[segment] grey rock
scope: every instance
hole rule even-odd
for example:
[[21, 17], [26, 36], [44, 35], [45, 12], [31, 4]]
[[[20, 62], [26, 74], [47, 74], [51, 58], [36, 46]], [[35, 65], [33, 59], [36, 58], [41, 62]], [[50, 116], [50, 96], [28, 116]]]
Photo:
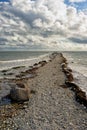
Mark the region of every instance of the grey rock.
[[20, 83], [16, 84], [16, 86], [12, 88], [10, 92], [10, 96], [12, 100], [20, 102], [18, 101], [25, 101], [29, 100], [30, 91], [28, 87], [28, 85]]

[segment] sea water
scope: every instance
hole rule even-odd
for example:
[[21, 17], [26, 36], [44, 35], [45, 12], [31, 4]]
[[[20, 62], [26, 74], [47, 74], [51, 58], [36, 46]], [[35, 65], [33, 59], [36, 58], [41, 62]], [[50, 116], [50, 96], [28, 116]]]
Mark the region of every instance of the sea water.
[[[30, 66], [37, 62], [39, 62], [39, 61], [48, 59], [49, 61], [49, 54], [53, 53], [52, 52], [34, 51], [9, 51], [5, 52], [0, 52], [0, 71], [12, 68], [12, 67], [23, 66]], [[74, 72], [72, 72], [74, 76], [74, 82], [75, 82], [80, 86], [83, 91], [86, 91], [87, 94], [87, 52], [63, 52], [64, 57], [67, 59], [68, 65], [72, 70]], [[2, 73], [0, 73], [0, 77], [3, 77]]]
[[68, 65], [72, 70], [73, 75], [74, 77], [74, 81], [82, 90], [86, 92], [87, 95], [87, 51], [83, 52], [82, 51], [80, 52], [64, 52], [63, 54], [67, 60], [68, 64]]
[[0, 52], [0, 70], [5, 70], [13, 67], [22, 66], [27, 66], [32, 65], [39, 60], [46, 58], [46, 56], [47, 56], [49, 52], [43, 52], [37, 51], [39, 52], [31, 51], [6, 51], [8, 52], [4, 51], [6, 52]]

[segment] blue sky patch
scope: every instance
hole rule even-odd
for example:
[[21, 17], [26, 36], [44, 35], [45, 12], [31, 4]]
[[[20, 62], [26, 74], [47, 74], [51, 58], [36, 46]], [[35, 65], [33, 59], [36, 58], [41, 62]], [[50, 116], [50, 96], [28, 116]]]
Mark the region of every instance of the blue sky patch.
[[73, 6], [79, 10], [82, 10], [87, 8], [87, 1], [83, 2], [69, 2], [69, 0], [65, 0], [65, 4]]

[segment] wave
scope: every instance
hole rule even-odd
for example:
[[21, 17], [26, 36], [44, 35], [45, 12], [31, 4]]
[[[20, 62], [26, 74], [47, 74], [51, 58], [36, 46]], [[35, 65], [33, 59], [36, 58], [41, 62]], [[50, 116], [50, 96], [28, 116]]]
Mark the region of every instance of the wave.
[[[77, 55], [73, 55], [76, 57], [73, 57], [71, 53], [64, 53], [64, 55], [67, 59], [68, 63], [68, 67], [72, 69], [72, 73], [74, 78], [74, 82], [84, 91], [86, 92], [86, 96], [87, 94], [87, 66], [86, 68], [87, 64], [85, 57], [84, 59], [83, 56], [81, 56], [81, 53], [80, 55], [77, 59]], [[78, 58], [80, 57], [82, 57], [82, 58]]]
[[76, 56], [77, 52], [76, 52], [76, 55], [75, 52], [73, 56], [72, 53], [63, 53], [66, 58], [67, 58], [69, 67], [73, 69], [72, 70], [77, 72], [80, 73], [86, 77], [87, 77], [87, 59], [85, 57], [85, 52], [83, 56], [83, 53], [82, 56], [80, 52], [80, 55], [77, 56], [77, 54]]
[[83, 74], [73, 70], [72, 75], [73, 73], [74, 81], [81, 89], [82, 90], [86, 92], [86, 96], [87, 94], [87, 77], [83, 75]]
[[45, 59], [46, 60], [50, 59], [49, 58], [49, 54], [43, 54], [45, 55], [41, 55], [36, 57], [31, 57], [27, 59], [20, 59], [14, 60], [4, 61], [0, 61], [0, 70], [10, 69], [11, 68], [21, 66], [30, 66], [34, 64], [36, 62], [38, 62]]

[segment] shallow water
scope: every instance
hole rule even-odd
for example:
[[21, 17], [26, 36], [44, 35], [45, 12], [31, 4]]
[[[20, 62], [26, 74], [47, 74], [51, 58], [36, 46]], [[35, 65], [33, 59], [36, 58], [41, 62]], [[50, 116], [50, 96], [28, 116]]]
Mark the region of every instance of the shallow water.
[[10, 51], [6, 52], [0, 52], [0, 70], [3, 70], [8, 69], [13, 67], [22, 66], [28, 66], [33, 64], [35, 60], [36, 63], [38, 59], [46, 57], [49, 53], [50, 52], [35, 52], [29, 51], [31, 52], [21, 51], [17, 52], [15, 51], [11, 52], [13, 51]]
[[[14, 79], [16, 75], [20, 74], [20, 73], [25, 71], [31, 68], [30, 67], [31, 65], [32, 67], [34, 63], [38, 63], [40, 61], [44, 60], [48, 61], [49, 60], [49, 56], [50, 52], [0, 52], [1, 56], [0, 54], [0, 79], [5, 78], [9, 78], [7, 79], [11, 78], [9, 79]], [[19, 53], [19, 57], [18, 55]], [[17, 69], [14, 69], [15, 68]]]
[[6, 97], [5, 97], [1, 99], [0, 102], [0, 107], [2, 105], [6, 105], [11, 104], [11, 99]]
[[66, 52], [62, 54], [64, 54], [64, 55], [67, 59], [70, 67], [74, 70], [82, 74], [87, 77], [87, 52]]
[[79, 87], [84, 91], [85, 91], [87, 95], [87, 52], [65, 52], [63, 53], [66, 58], [68, 62], [68, 65], [73, 71], [74, 80]]

